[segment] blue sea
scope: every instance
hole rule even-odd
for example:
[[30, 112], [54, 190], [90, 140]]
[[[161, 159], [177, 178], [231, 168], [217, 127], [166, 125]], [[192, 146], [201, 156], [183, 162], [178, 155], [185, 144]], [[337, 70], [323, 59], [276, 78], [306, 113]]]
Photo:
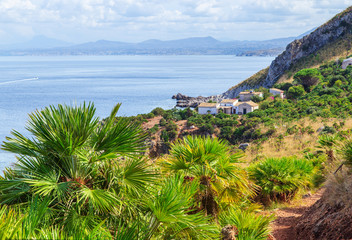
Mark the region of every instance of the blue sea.
[[[128, 116], [149, 112], [156, 107], [161, 107], [167, 109], [173, 108], [176, 102], [170, 98], [175, 94], [180, 93], [192, 96], [206, 96], [219, 94], [270, 64], [274, 57], [246, 57], [224, 56], [195, 56], [54, 56], [34, 56], [0, 57], [0, 142], [5, 141], [5, 136], [9, 136], [12, 129], [25, 133], [25, 126], [29, 113], [49, 105], [66, 104], [78, 104], [93, 101], [97, 109], [97, 115], [102, 118], [106, 117], [117, 103], [123, 103], [118, 114]], [[0, 150], [0, 171], [15, 161], [15, 156]]]

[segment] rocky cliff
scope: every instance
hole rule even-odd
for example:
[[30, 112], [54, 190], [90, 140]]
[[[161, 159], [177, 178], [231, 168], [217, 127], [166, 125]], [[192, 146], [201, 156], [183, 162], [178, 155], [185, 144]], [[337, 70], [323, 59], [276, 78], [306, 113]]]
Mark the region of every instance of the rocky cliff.
[[290, 70], [294, 65], [304, 58], [316, 53], [325, 46], [333, 43], [347, 35], [351, 34], [352, 30], [352, 7], [350, 7], [336, 16], [326, 23], [318, 28], [316, 30], [300, 39], [294, 41], [287, 45], [286, 50], [278, 56], [276, 58], [271, 64], [267, 72], [262, 70], [262, 74], [257, 73], [257, 77], [253, 76], [230, 89], [222, 95], [225, 98], [232, 98], [237, 96], [239, 92], [251, 88], [266, 87], [270, 87], [276, 83], [278, 79], [284, 75], [286, 71]]

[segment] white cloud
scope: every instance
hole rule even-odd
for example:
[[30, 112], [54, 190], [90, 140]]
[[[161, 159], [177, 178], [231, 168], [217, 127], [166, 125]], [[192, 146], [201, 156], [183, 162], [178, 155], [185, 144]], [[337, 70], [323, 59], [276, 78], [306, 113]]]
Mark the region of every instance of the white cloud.
[[[265, 39], [297, 35], [321, 24], [328, 20], [335, 14], [352, 4], [352, 0], [224, 0], [171, 0], [167, 1], [159, 0], [1, 0], [0, 5], [0, 28], [2, 32], [9, 26], [16, 26], [10, 34], [30, 37], [35, 34], [42, 34], [73, 41], [97, 40], [103, 38], [128, 41], [138, 41], [152, 38], [171, 39], [194, 36], [213, 36], [217, 38], [236, 39]], [[1, 32], [1, 36], [7, 35]]]

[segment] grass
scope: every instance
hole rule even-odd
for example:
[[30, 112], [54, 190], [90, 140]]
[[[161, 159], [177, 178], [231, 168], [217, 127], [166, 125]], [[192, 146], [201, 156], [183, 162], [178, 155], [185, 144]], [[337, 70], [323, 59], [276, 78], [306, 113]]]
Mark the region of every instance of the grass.
[[[282, 122], [276, 125], [276, 133], [267, 140], [262, 143], [251, 143], [250, 146], [246, 151], [245, 157], [242, 159], [249, 163], [258, 159], [262, 159], [266, 157], [281, 157], [290, 156], [294, 155], [298, 157], [303, 157], [307, 154], [304, 152], [309, 150], [311, 152], [317, 150], [317, 142], [319, 134], [316, 130], [325, 125], [326, 126], [332, 126], [335, 122], [339, 123], [339, 119], [317, 119], [314, 121], [308, 118], [304, 118], [296, 122], [288, 123]], [[311, 134], [306, 133], [302, 134], [298, 133], [290, 135], [286, 135], [287, 129], [293, 125], [297, 125], [299, 127], [306, 127], [310, 126], [315, 132]], [[346, 120], [344, 127], [340, 130], [346, 130], [351, 128], [352, 124], [352, 118]], [[278, 138], [279, 134], [283, 136], [282, 141], [278, 147]], [[264, 133], [268, 128], [263, 125], [259, 126]]]
[[325, 185], [327, 190], [330, 193], [325, 195], [325, 200], [331, 204], [333, 205], [337, 204], [341, 204], [343, 206], [352, 206], [352, 178], [350, 170], [347, 170], [347, 167], [344, 167], [344, 169], [335, 175], [331, 175]]

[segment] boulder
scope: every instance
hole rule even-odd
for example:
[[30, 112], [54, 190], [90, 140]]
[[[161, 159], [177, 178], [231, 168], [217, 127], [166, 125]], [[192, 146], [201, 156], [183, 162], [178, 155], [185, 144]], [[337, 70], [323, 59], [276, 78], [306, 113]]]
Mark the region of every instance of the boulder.
[[244, 151], [251, 145], [248, 143], [241, 143], [238, 148]]

